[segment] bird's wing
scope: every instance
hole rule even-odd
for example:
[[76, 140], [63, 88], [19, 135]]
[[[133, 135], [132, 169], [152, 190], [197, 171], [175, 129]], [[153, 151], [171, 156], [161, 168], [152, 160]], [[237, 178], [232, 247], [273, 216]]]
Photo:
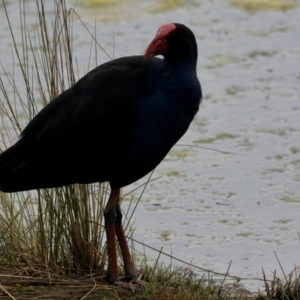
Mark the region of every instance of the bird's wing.
[[[27, 141], [30, 155], [33, 159], [43, 161], [45, 153], [55, 159], [72, 159], [79, 156], [89, 155], [89, 151], [93, 149], [100, 155], [109, 155], [117, 144], [126, 146], [130, 141], [130, 131], [136, 126], [136, 103], [152, 93], [148, 83], [148, 75], [155, 59], [145, 59], [141, 56], [135, 56], [118, 59], [104, 64], [94, 69], [77, 82], [74, 86], [62, 93], [38, 113], [22, 132], [21, 137]], [[108, 146], [101, 147], [97, 146], [104, 143]]]
[[39, 146], [47, 147], [54, 143], [61, 143], [66, 144], [81, 138], [90, 137], [97, 135], [108, 137], [117, 132], [121, 132], [129, 128], [135, 113], [135, 103], [152, 93], [149, 87], [148, 78], [152, 60], [146, 59], [140, 56], [135, 57], [127, 57], [109, 62], [98, 67], [90, 72], [81, 79], [72, 87], [61, 94], [42, 110], [27, 126], [23, 131], [21, 135], [23, 139], [29, 140], [32, 147], [39, 151]]

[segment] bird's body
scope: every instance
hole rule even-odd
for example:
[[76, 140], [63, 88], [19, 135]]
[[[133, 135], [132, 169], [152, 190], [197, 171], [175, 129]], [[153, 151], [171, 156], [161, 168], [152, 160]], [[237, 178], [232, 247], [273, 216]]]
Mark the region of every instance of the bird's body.
[[[176, 68], [169, 71], [165, 61], [155, 58], [146, 58], [140, 56], [117, 59], [102, 65], [88, 73], [72, 87], [61, 94], [42, 110], [27, 126], [23, 131], [17, 144], [9, 149], [0, 156], [0, 183], [2, 191], [11, 192], [42, 188], [48, 188], [67, 185], [75, 183], [85, 183], [109, 181], [113, 187], [122, 187], [139, 179], [155, 168], [166, 155], [170, 149], [186, 131], [198, 108], [200, 96], [199, 89], [187, 95], [185, 91], [193, 90], [199, 86], [199, 82], [189, 78], [193, 73]], [[173, 80], [174, 75], [179, 79], [180, 86], [167, 81]], [[180, 101], [184, 95], [186, 102]], [[7, 157], [12, 157], [10, 163]]]
[[[163, 159], [172, 147], [185, 133], [198, 109], [201, 98], [201, 87], [196, 75], [197, 47], [194, 35], [185, 25], [168, 23], [160, 28], [156, 37], [147, 49], [145, 56], [135, 56], [116, 59], [102, 65], [91, 71], [70, 88], [61, 94], [39, 112], [23, 131], [19, 141], [0, 155], [0, 190], [6, 192], [13, 192], [34, 189], [58, 187], [76, 183], [88, 183], [109, 181], [112, 189], [112, 194], [107, 206], [106, 213], [117, 210], [119, 193], [115, 191], [141, 178], [155, 168]], [[129, 253], [121, 244], [125, 244], [123, 231], [118, 234], [117, 225], [109, 224], [112, 235], [116, 234], [123, 254], [126, 274], [132, 277], [136, 274], [132, 262], [126, 267], [126, 257]], [[117, 272], [111, 270], [109, 265], [109, 281], [113, 282], [117, 280]], [[164, 59], [154, 58], [158, 54], [164, 55]]]

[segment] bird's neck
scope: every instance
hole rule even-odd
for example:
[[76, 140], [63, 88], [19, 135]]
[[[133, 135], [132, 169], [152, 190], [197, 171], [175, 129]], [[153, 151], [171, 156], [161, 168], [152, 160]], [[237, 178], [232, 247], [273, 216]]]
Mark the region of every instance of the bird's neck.
[[164, 59], [164, 64], [167, 69], [174, 70], [176, 73], [176, 71], [180, 71], [187, 70], [196, 72], [196, 69], [197, 61], [195, 61], [189, 58], [185, 59], [177, 60], [170, 60]]

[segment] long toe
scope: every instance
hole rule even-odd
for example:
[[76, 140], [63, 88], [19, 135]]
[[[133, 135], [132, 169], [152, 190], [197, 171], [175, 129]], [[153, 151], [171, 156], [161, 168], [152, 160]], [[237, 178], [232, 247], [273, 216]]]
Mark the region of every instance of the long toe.
[[116, 284], [114, 283], [119, 281], [119, 278], [116, 278], [112, 276], [109, 274], [108, 274], [104, 276], [103, 279], [104, 280], [108, 283], [111, 284]]
[[114, 282], [114, 285], [118, 287], [120, 287], [127, 290], [131, 290], [133, 292], [137, 293], [142, 291], [146, 287], [148, 283], [142, 280], [137, 280], [137, 279], [135, 280], [130, 281], [132, 282], [117, 281]]
[[137, 280], [139, 277], [136, 271], [127, 272], [129, 271], [125, 272], [125, 275], [119, 278], [119, 280], [125, 282], [129, 282], [133, 280]]

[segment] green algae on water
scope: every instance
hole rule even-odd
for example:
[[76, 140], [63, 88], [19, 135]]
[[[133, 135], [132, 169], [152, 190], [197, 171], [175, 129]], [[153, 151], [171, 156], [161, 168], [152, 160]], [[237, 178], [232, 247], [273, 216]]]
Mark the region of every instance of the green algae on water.
[[292, 9], [296, 7], [296, 2], [289, 0], [232, 0], [231, 3], [234, 6], [250, 11], [272, 10], [279, 10], [284, 11], [290, 9]]
[[182, 0], [159, 0], [154, 4], [149, 6], [148, 8], [149, 12], [154, 13], [156, 13], [171, 10], [175, 9], [184, 5], [184, 1]]

